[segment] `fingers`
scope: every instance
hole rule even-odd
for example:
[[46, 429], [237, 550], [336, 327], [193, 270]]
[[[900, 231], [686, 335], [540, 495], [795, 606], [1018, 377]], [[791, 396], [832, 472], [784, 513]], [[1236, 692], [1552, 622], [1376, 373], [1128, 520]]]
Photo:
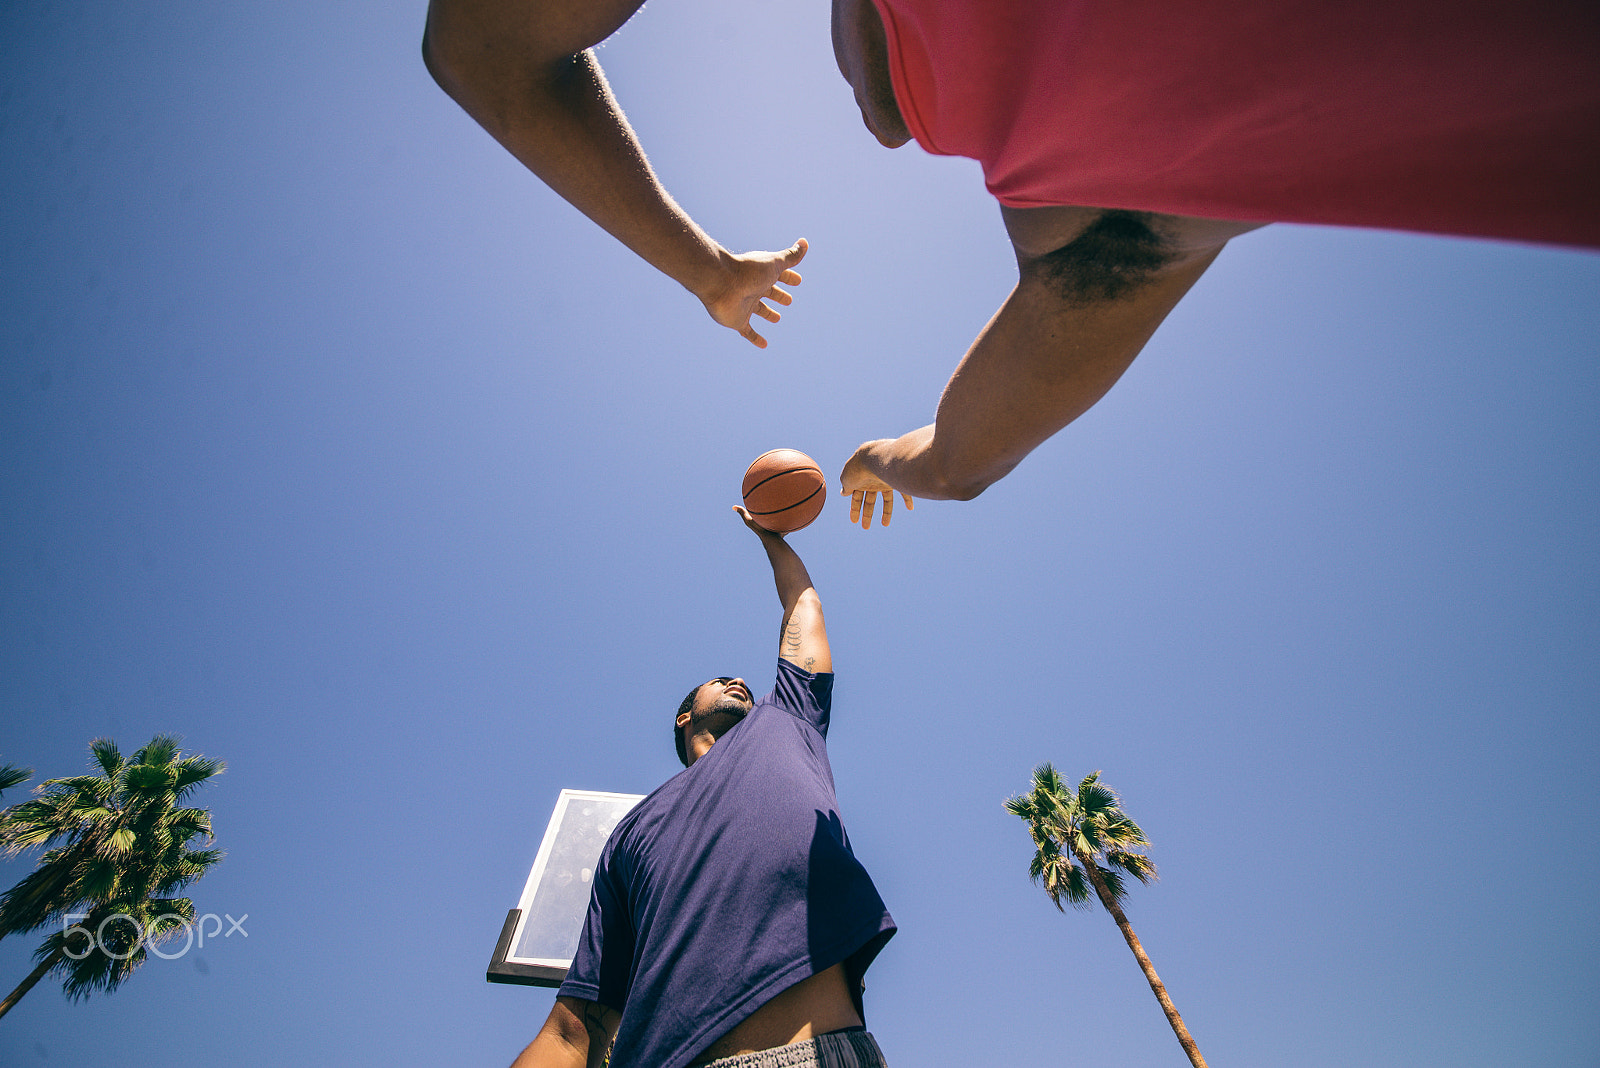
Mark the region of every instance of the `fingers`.
[[[878, 495], [876, 491], [861, 491], [860, 521], [862, 529], [870, 529], [871, 523], [875, 510]], [[852, 507], [852, 519], [854, 519], [857, 509]]]
[[781, 314], [777, 311], [764, 303], [758, 302], [755, 307], [753, 313], [762, 318], [774, 323], [778, 322], [781, 318]]
[[[850, 493], [851, 499], [849, 514], [849, 519], [852, 524], [859, 523], [863, 530], [870, 529], [874, 515], [877, 509], [878, 491], [872, 490], [840, 491]], [[882, 495], [882, 513], [880, 526], [886, 527], [890, 524], [894, 506], [894, 490], [885, 490]], [[902, 493], [901, 498], [905, 508], [914, 511], [914, 502], [912, 496]]]
[[786, 306], [792, 304], [794, 299], [792, 295], [786, 291], [775, 286], [773, 286], [766, 295], [764, 299], [771, 300], [775, 302]]
[[746, 527], [759, 535], [765, 533], [764, 528], [760, 527], [751, 514], [744, 508], [738, 505], [734, 505], [733, 510], [739, 517]]
[[733, 510], [739, 517], [748, 529], [765, 540], [775, 538], [782, 540], [783, 534], [768, 529], [760, 524], [748, 510], [738, 505], [734, 505]]
[[[809, 246], [807, 240], [802, 237], [783, 254], [782, 261], [786, 268], [791, 268], [802, 261], [808, 250]], [[792, 275], [794, 280], [790, 282], [787, 276], [783, 280], [788, 284], [798, 284], [800, 276], [792, 270], [785, 270], [785, 276]]]
[[802, 284], [802, 276], [792, 268], [804, 258], [809, 247], [807, 240], [802, 237], [797, 243], [782, 254], [778, 261], [784, 268], [778, 277], [778, 281], [786, 285], [792, 286]]
[[746, 325], [738, 331], [740, 335], [756, 347], [760, 349], [765, 349], [768, 343], [764, 337], [758, 333], [750, 326], [746, 322]]

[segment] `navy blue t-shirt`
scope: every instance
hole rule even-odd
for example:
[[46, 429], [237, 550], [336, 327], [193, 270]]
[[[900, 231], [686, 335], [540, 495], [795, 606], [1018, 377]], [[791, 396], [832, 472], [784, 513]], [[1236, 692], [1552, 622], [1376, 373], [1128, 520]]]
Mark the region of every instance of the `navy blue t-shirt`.
[[854, 857], [840, 820], [826, 747], [833, 674], [810, 674], [780, 659], [775, 688], [691, 766], [646, 797], [618, 823], [601, 854], [583, 934], [560, 994], [600, 1002], [623, 1012], [610, 1062], [613, 1068], [680, 1068], [781, 991], [840, 962], [846, 962], [852, 989], [896, 927], [865, 869]]

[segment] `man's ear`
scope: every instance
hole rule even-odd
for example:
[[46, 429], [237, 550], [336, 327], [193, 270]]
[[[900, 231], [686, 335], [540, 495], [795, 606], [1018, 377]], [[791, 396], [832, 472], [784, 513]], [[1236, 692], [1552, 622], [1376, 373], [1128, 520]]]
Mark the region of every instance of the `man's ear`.
[[675, 718], [675, 723], [678, 729], [681, 729], [691, 721], [691, 712], [685, 712], [680, 714]]

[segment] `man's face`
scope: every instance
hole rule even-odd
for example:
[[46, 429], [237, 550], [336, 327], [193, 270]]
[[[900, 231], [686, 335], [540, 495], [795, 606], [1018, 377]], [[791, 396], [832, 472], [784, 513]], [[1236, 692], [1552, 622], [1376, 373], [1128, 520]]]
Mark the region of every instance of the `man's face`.
[[[697, 690], [689, 711], [680, 713], [676, 720], [676, 727], [687, 750], [688, 742], [683, 732], [692, 726], [693, 732], [708, 731], [714, 740], [719, 737], [748, 714], [754, 706], [753, 698], [744, 680], [736, 677], [719, 677], [701, 685]], [[687, 763], [692, 764], [697, 757], [688, 749]]]
[[744, 679], [735, 677], [719, 677], [701, 685], [695, 701], [691, 719], [698, 720], [716, 713], [724, 713], [742, 717], [753, 708], [753, 698]]

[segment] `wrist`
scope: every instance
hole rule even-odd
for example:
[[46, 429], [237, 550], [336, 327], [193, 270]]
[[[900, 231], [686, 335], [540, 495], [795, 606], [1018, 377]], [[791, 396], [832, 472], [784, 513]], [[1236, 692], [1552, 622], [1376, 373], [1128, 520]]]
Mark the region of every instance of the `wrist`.
[[736, 265], [733, 254], [702, 233], [702, 247], [679, 281], [710, 311], [736, 289]]
[[890, 459], [890, 452], [899, 439], [893, 438], [884, 438], [865, 442], [860, 448], [859, 453], [863, 466], [872, 473], [881, 477]]

